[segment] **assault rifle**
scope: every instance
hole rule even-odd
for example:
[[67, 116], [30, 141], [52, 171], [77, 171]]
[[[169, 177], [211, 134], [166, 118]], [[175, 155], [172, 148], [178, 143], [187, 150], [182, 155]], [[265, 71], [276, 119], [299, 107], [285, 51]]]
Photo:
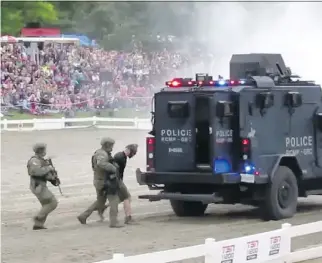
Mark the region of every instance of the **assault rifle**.
[[[63, 195], [60, 185], [61, 183], [57, 172], [55, 168], [54, 168], [55, 170], [52, 172], [55, 178], [55, 179], [50, 181], [53, 185], [58, 187], [59, 190], [61, 195], [63, 196]], [[48, 164], [52, 166], [53, 168], [54, 166], [51, 158], [50, 158], [48, 159], [47, 160]]]

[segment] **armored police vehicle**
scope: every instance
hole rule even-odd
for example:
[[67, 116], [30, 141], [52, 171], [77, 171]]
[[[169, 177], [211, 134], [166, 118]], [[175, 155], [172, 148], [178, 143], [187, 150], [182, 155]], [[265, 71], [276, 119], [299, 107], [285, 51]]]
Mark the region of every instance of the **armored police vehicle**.
[[204, 214], [208, 204], [213, 203], [233, 204], [237, 203], [250, 204], [261, 208], [263, 218], [269, 220], [278, 220], [295, 215], [297, 204], [297, 198], [315, 194], [322, 194], [322, 122], [321, 87], [312, 81], [304, 81], [293, 75], [280, 54], [241, 54], [232, 56], [230, 63], [230, 80], [219, 79], [215, 80], [207, 74], [197, 74], [196, 79], [178, 78], [166, 83], [166, 87], [154, 96], [153, 129], [147, 139], [147, 171], [143, 172], [137, 169], [136, 174], [139, 185], [146, 185], [153, 190], [162, 190], [157, 194], [138, 197], [154, 201], [169, 199], [176, 216], [200, 216]]

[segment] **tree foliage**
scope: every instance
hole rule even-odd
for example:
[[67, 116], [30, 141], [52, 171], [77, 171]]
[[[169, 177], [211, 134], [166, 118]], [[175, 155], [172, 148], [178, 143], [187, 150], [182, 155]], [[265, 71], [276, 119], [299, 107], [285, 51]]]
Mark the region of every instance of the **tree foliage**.
[[[156, 44], [158, 37], [162, 37], [171, 35], [179, 37], [192, 35], [198, 32], [196, 26], [201, 15], [211, 9], [216, 8], [217, 3], [177, 2], [151, 2], [147, 1], [141, 2], [98, 2], [90, 1], [86, 2], [60, 1], [39, 1], [29, 2], [3, 1], [1, 4], [1, 10], [2, 34], [19, 35], [19, 31], [28, 23], [35, 22], [39, 22], [41, 26], [55, 27], [59, 27], [63, 33], [82, 34], [86, 35], [96, 40], [102, 45], [109, 48], [125, 48], [131, 41], [134, 37], [152, 46]], [[255, 8], [259, 11], [263, 4], [248, 6], [244, 3], [239, 3], [247, 9]]]
[[194, 3], [148, 2], [94, 2], [48, 1], [24, 2], [4, 1], [1, 8], [2, 16], [2, 34], [18, 35], [22, 27], [31, 22], [38, 22], [43, 26], [55, 26], [60, 28], [63, 33], [77, 33], [87, 35], [106, 45], [118, 46], [125, 40], [130, 40], [133, 36], [147, 41], [153, 35], [180, 35], [186, 30], [182, 27], [187, 27], [192, 17], [192, 13], [189, 7]]
[[54, 23], [57, 19], [57, 11], [54, 5], [50, 3], [42, 1], [35, 1], [31, 2], [27, 1], [21, 2], [23, 1], [1, 1], [1, 34], [18, 35], [21, 29], [28, 23], [42, 23], [49, 24]]

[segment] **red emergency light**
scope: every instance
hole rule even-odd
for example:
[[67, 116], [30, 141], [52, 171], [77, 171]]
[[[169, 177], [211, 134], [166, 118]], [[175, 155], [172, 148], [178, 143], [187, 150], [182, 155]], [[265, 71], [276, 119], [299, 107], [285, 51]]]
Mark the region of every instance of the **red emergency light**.
[[193, 81], [190, 79], [178, 78], [174, 78], [173, 80], [165, 82], [166, 86], [173, 88], [182, 87], [192, 87], [196, 85], [195, 81]]
[[175, 81], [170, 82], [169, 85], [173, 87], [177, 87], [181, 85], [181, 83], [180, 82], [175, 80]]
[[216, 81], [211, 81], [213, 80], [209, 81], [205, 80], [207, 81], [198, 81], [198, 86], [213, 86], [215, 82]]

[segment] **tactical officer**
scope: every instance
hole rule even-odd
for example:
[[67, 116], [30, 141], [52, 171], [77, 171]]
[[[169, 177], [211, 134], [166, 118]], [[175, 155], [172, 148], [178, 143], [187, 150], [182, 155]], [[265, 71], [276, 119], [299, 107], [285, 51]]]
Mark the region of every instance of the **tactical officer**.
[[92, 157], [92, 166], [94, 173], [94, 184], [96, 191], [97, 199], [88, 209], [78, 216], [78, 220], [79, 220], [81, 224], [86, 224], [86, 220], [93, 212], [93, 211], [97, 210], [99, 214], [103, 214], [105, 207], [106, 200], [108, 199], [110, 206], [110, 212], [109, 216], [110, 220], [110, 227], [122, 227], [122, 225], [119, 225], [117, 221], [119, 199], [118, 192], [119, 186], [119, 182], [117, 176], [117, 168], [111, 163], [112, 159], [111, 153], [115, 142], [112, 138], [103, 138], [101, 141], [101, 148], [96, 151], [95, 152]]
[[47, 181], [51, 181], [51, 183], [55, 185], [60, 182], [58, 178], [54, 172], [55, 170], [53, 166], [49, 165], [47, 161], [43, 158], [46, 156], [46, 144], [42, 143], [38, 143], [33, 146], [33, 150], [35, 155], [31, 157], [27, 164], [28, 173], [30, 177], [30, 189], [32, 193], [36, 196], [42, 206], [42, 207], [38, 214], [34, 218], [34, 223], [33, 230], [38, 230], [45, 229], [44, 224], [48, 216], [52, 211], [56, 209], [58, 202], [52, 192], [48, 189], [47, 185]]
[[[124, 175], [124, 171], [127, 163], [127, 158], [131, 158], [135, 156], [137, 152], [138, 148], [138, 144], [131, 144], [127, 146], [126, 146], [124, 151], [119, 152], [114, 155], [113, 161], [117, 164], [118, 170], [118, 174], [120, 181], [120, 187], [119, 194], [120, 202], [125, 202], [123, 203], [124, 207], [125, 219], [125, 224], [128, 224], [133, 223], [131, 208], [131, 196], [123, 180]], [[103, 216], [99, 214], [102, 221], [103, 217]]]

